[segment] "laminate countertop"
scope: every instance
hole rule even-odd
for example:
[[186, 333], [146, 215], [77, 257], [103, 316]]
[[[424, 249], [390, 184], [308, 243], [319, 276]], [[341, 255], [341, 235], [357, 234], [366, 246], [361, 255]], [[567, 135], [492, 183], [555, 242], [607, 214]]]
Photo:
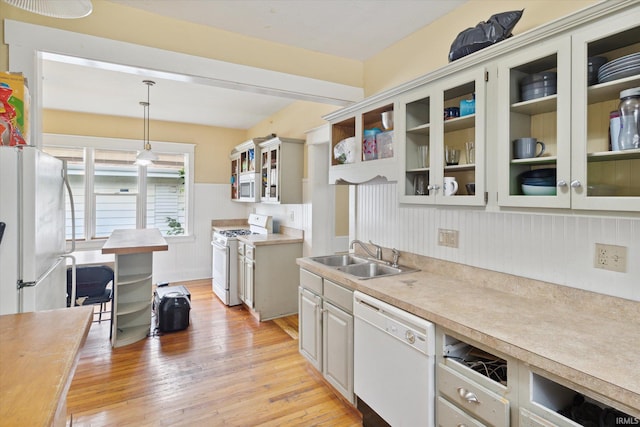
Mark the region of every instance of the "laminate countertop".
[[636, 417], [640, 417], [640, 360], [638, 353], [640, 346], [640, 302], [628, 300], [424, 257], [404, 255], [400, 259], [409, 259], [411, 265], [422, 269], [417, 272], [365, 280], [359, 280], [335, 269], [305, 258], [296, 260], [300, 267], [348, 287], [365, 293], [419, 316], [445, 328], [570, 382], [578, 392], [589, 391], [603, 397], [603, 403], [616, 407]]
[[45, 311], [4, 315], [0, 317], [0, 424], [10, 426], [48, 426], [60, 424], [64, 425], [66, 418], [66, 396], [76, 368], [80, 350], [84, 343], [90, 328], [93, 315], [93, 306], [87, 306]]

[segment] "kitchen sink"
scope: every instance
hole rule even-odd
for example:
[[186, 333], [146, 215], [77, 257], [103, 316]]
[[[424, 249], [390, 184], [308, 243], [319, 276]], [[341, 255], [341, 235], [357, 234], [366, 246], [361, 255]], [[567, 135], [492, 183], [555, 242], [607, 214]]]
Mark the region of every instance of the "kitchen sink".
[[312, 260], [328, 266], [334, 267], [338, 267], [351, 265], [355, 265], [370, 262], [366, 259], [347, 254], [341, 255], [333, 255], [313, 257], [309, 258]]
[[393, 267], [381, 261], [377, 261], [348, 254], [343, 254], [339, 255], [332, 255], [313, 257], [310, 258], [311, 260], [336, 269], [359, 279], [368, 279], [395, 275], [417, 271], [416, 269], [403, 266]]
[[360, 279], [368, 279], [378, 277], [388, 276], [411, 272], [417, 271], [416, 269], [400, 266], [396, 267], [376, 262], [367, 262], [363, 263], [339, 267], [337, 269]]

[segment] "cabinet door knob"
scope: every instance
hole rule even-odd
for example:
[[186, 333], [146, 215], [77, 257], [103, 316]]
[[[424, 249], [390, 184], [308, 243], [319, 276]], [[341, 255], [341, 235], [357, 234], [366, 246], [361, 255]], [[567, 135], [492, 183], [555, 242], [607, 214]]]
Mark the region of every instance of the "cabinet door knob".
[[567, 186], [567, 182], [564, 180], [559, 180], [557, 183], [557, 187], [565, 187]]
[[582, 184], [581, 183], [579, 180], [572, 180], [570, 186], [573, 188], [580, 188]]
[[480, 402], [477, 397], [474, 393], [462, 387], [458, 387], [457, 390], [460, 397], [466, 400], [470, 403], [475, 403], [479, 404]]
[[437, 185], [435, 184], [431, 185], [431, 184], [427, 186], [427, 189], [430, 190], [438, 190], [440, 187]]

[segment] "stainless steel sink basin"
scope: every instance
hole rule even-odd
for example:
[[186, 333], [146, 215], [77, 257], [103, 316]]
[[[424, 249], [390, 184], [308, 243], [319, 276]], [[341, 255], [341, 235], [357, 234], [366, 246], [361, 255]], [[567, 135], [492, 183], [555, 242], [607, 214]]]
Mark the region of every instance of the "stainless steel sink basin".
[[328, 266], [334, 267], [338, 267], [351, 265], [355, 265], [363, 263], [368, 263], [369, 261], [363, 258], [362, 258], [347, 254], [340, 255], [333, 255], [313, 257], [310, 259], [312, 260]]
[[379, 277], [395, 275], [417, 271], [416, 269], [401, 266], [395, 267], [376, 262], [367, 262], [358, 264], [343, 266], [336, 268], [339, 270], [352, 275], [360, 279], [369, 279]]

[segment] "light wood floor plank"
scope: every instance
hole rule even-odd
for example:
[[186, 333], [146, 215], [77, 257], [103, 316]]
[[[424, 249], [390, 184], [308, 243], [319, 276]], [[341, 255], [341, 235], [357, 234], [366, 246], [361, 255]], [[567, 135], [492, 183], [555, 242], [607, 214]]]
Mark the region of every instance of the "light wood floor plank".
[[298, 352], [297, 329], [297, 316], [259, 323], [242, 307], [225, 307], [211, 291], [210, 280], [184, 283], [191, 293], [192, 305], [190, 316], [191, 324], [187, 330], [153, 336], [141, 342], [115, 349], [109, 343], [109, 322], [93, 323], [68, 394], [67, 411], [72, 417], [75, 426], [361, 426], [361, 419], [357, 411], [338, 397]]

